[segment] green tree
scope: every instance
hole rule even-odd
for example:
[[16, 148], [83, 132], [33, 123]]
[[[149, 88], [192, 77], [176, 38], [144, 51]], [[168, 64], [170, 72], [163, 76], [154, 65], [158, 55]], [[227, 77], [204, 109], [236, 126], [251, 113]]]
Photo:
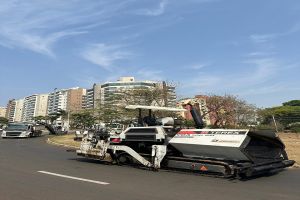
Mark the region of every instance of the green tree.
[[45, 116], [37, 116], [33, 118], [35, 122], [36, 121], [37, 122], [38, 121], [42, 121], [47, 119], [47, 117]]
[[52, 125], [53, 123], [53, 122], [59, 118], [60, 116], [56, 113], [50, 113], [52, 114], [48, 114], [46, 117], [46, 119], [50, 121]]
[[281, 106], [277, 107], [262, 109], [259, 113], [261, 117], [262, 124], [272, 124], [273, 122], [273, 115], [277, 122], [281, 124], [286, 128], [289, 124], [293, 123], [300, 122], [300, 106]]
[[48, 114], [45, 118], [45, 120], [50, 120], [50, 121], [52, 125], [54, 121], [61, 117], [62, 120], [64, 121], [67, 117], [68, 116], [68, 112], [64, 110], [60, 109], [56, 112]]
[[0, 126], [1, 124], [4, 125], [8, 124], [8, 119], [4, 117], [0, 117]]
[[175, 84], [168, 83], [164, 82], [161, 82], [157, 83], [153, 83], [153, 87], [146, 87], [144, 86], [138, 87], [131, 89], [121, 90], [117, 92], [117, 94], [122, 101], [124, 103], [128, 105], [130, 104], [135, 105], [144, 105], [148, 106], [152, 105], [163, 106], [169, 106], [168, 103], [169, 99], [171, 98], [171, 94], [168, 90], [169, 87], [175, 87]]
[[283, 106], [300, 106], [300, 100], [290, 100], [292, 101], [285, 102], [284, 101]]
[[124, 106], [121, 102], [122, 96], [119, 94], [110, 94], [110, 96], [106, 97], [104, 104], [103, 104], [99, 102], [99, 103], [96, 110], [94, 112], [97, 120], [102, 122], [109, 123], [120, 120], [123, 118]]
[[[105, 98], [104, 104], [99, 103], [95, 112], [97, 120], [107, 123], [116, 122], [127, 124], [135, 119], [137, 114], [135, 110], [129, 110], [125, 109], [126, 105], [144, 105], [151, 106], [149, 105], [165, 106], [166, 100], [166, 93], [161, 85], [157, 84], [153, 84], [153, 87], [142, 87], [131, 89], [121, 90], [117, 91], [113, 94], [111, 94]], [[159, 112], [157, 115], [161, 115]]]
[[234, 108], [235, 114], [235, 126], [240, 127], [246, 127], [250, 125], [256, 125], [257, 123], [257, 113], [258, 109], [255, 105], [247, 103], [246, 101], [240, 99], [236, 99], [235, 106], [235, 110]]
[[293, 100], [283, 103], [283, 106], [274, 107], [270, 108], [267, 108], [260, 110], [259, 115], [260, 116], [262, 125], [274, 126], [274, 119], [275, 119], [277, 127], [277, 129], [282, 130], [287, 129], [296, 132], [300, 132], [299, 124], [300, 122], [300, 100]]
[[67, 118], [68, 114], [68, 112], [62, 109], [59, 109], [56, 114], [57, 116], [61, 117], [63, 121]]
[[84, 128], [82, 129], [88, 128], [95, 124], [95, 121], [96, 119], [90, 111], [85, 111], [78, 113], [74, 113], [71, 115], [72, 125], [74, 127], [79, 127]]
[[195, 127], [195, 124], [193, 120], [184, 120], [183, 123], [184, 127], [191, 128], [191, 127]]

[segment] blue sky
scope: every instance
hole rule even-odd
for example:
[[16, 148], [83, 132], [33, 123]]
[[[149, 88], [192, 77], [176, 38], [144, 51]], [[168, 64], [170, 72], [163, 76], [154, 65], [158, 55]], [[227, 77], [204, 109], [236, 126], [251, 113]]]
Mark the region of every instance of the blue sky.
[[77, 86], [90, 88], [94, 82], [114, 81], [120, 76], [134, 76], [140, 80], [166, 80], [177, 85], [178, 97], [187, 97], [199, 94], [231, 94], [236, 95], [258, 106], [273, 106], [292, 99], [300, 99], [300, 0], [147, 0], [70, 0], [66, 1], [56, 0], [47, 1], [29, 0], [0, 0], [0, 105], [5, 106], [9, 98], [20, 98], [31, 94], [51, 92], [55, 88], [65, 88]]

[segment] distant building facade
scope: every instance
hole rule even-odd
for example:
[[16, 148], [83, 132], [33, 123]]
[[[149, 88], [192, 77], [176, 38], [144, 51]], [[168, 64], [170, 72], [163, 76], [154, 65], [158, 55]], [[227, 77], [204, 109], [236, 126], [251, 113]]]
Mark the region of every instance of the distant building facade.
[[36, 117], [37, 116], [45, 116], [47, 115], [48, 103], [49, 94], [41, 94], [37, 95], [36, 105], [35, 108], [35, 112], [34, 116]]
[[67, 91], [67, 104], [66, 111], [71, 112], [78, 112], [82, 110], [82, 109], [86, 107], [86, 89], [80, 88], [72, 88]]
[[50, 95], [46, 94], [34, 94], [24, 98], [23, 108], [22, 115], [22, 121], [25, 122], [30, 122], [34, 121], [34, 117], [41, 116], [46, 116], [47, 113], [48, 97]]
[[15, 112], [15, 108], [16, 104], [15, 99], [10, 99], [8, 102], [6, 109], [6, 117], [9, 121], [10, 122], [14, 122]]
[[176, 96], [175, 87], [169, 85], [165, 82], [145, 81], [136, 81], [134, 77], [120, 77], [120, 79], [114, 82], [107, 82], [101, 85], [96, 85], [98, 86], [96, 89], [94, 84], [94, 104], [95, 106], [97, 101], [98, 102], [102, 104], [108, 103], [111, 99], [112, 96], [119, 93], [124, 91], [129, 90], [140, 88], [152, 88], [157, 87], [161, 88], [163, 92], [163, 96], [162, 100], [161, 105], [163, 105], [171, 107], [175, 107], [176, 105]]
[[35, 94], [33, 95], [31, 95], [24, 98], [23, 110], [22, 117], [22, 121], [24, 122], [28, 122], [33, 121], [33, 118], [35, 114], [35, 110], [37, 99], [37, 95]]
[[101, 104], [103, 104], [108, 103], [111, 99], [112, 96], [119, 93], [123, 91], [130, 90], [137, 88], [143, 88], [141, 87], [147, 88], [154, 87], [154, 82], [146, 81], [135, 81], [134, 77], [120, 77], [120, 79], [115, 82], [108, 82], [101, 85], [100, 96], [100, 100]]
[[59, 90], [55, 89], [54, 92], [50, 93], [48, 99], [48, 103], [47, 114], [55, 113], [59, 111], [60, 110], [66, 110], [67, 108], [68, 90], [66, 89], [61, 89]]
[[24, 99], [18, 99], [20, 100], [15, 100], [15, 107], [14, 120], [12, 121], [17, 122], [22, 122], [23, 109], [24, 103]]
[[134, 77], [128, 76], [130, 77], [120, 77], [117, 81], [107, 82], [102, 84], [100, 83], [95, 83], [92, 88], [88, 89], [80, 88], [78, 87], [66, 89], [56, 89], [49, 94], [34, 94], [18, 100], [12, 99], [8, 102], [6, 109], [2, 108], [2, 112], [0, 113], [12, 122], [19, 122], [24, 121], [28, 122], [33, 121], [34, 117], [41, 116], [45, 116], [54, 113], [56, 113], [60, 110], [64, 110], [68, 112], [79, 112], [84, 109], [99, 109], [101, 104], [110, 103], [111, 96], [124, 91], [140, 88], [151, 88], [158, 87], [162, 89], [163, 97], [159, 103], [162, 106], [176, 107], [176, 96], [175, 87], [171, 86], [165, 82], [146, 81], [136, 81]]
[[209, 125], [213, 124], [213, 121], [211, 117], [211, 113], [209, 113], [206, 102], [209, 97], [204, 95], [197, 95], [193, 98], [189, 98], [178, 101], [177, 105], [178, 105], [179, 108], [184, 108], [188, 111], [184, 112], [182, 112], [181, 115], [184, 119], [191, 120], [193, 120], [193, 118], [190, 112], [191, 108], [189, 104], [190, 102], [197, 111], [202, 115], [203, 121], [207, 124], [205, 125]]
[[86, 90], [86, 95], [82, 98], [84, 98], [83, 108], [86, 109], [93, 109], [94, 107], [94, 88], [91, 88]]
[[6, 107], [0, 107], [0, 117], [4, 117], [5, 119], [6, 115]]

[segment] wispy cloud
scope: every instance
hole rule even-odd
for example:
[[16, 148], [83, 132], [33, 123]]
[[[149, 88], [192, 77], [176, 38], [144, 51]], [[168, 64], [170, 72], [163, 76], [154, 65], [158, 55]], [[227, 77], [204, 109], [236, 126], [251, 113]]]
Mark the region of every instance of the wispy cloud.
[[[180, 88], [181, 92], [188, 94], [213, 93], [222, 94], [226, 93], [230, 93], [238, 95], [255, 95], [261, 94], [269, 89], [271, 93], [282, 90], [287, 87], [283, 86], [277, 88], [273, 85], [273, 81], [281, 72], [285, 70], [281, 61], [271, 57], [258, 58], [254, 58], [250, 58], [240, 63], [240, 70], [230, 73], [208, 72], [204, 70], [203, 72], [199, 73], [190, 74], [188, 79], [182, 81], [182, 85]], [[186, 92], [188, 87], [188, 92]]]
[[140, 79], [147, 80], [154, 80], [159, 81], [164, 80], [164, 78], [163, 71], [159, 70], [155, 70], [150, 68], [151, 69], [141, 68], [143, 69], [139, 69], [136, 74]]
[[279, 84], [270, 85], [266, 86], [262, 86], [257, 88], [250, 88], [246, 90], [240, 91], [239, 94], [240, 95], [246, 96], [251, 95], [262, 95], [267, 94], [274, 93], [286, 90], [287, 89], [286, 84], [281, 83]]
[[164, 13], [166, 9], [167, 3], [168, 5], [168, 0], [161, 0], [163, 1], [159, 2], [158, 7], [154, 9], [148, 9], [150, 8], [145, 9], [141, 9], [136, 12], [136, 14], [140, 15], [153, 16], [158, 16], [164, 14]]
[[188, 65], [185, 67], [183, 68], [188, 69], [197, 70], [202, 69], [211, 65], [211, 63], [209, 62], [205, 62], [207, 63], [197, 63], [189, 65]]
[[186, 89], [187, 87], [190, 91], [194, 93], [195, 91], [199, 92], [199, 90], [206, 91], [216, 88], [217, 85], [222, 81], [222, 77], [215, 75], [210, 75], [206, 73], [196, 73], [198, 74], [194, 74], [194, 76], [190, 76], [189, 79], [185, 80], [181, 84], [183, 85], [180, 87]]
[[107, 70], [111, 71], [117, 61], [126, 60], [127, 60], [134, 55], [130, 52], [125, 50], [123, 46], [117, 45], [109, 45], [101, 43], [97, 44], [94, 44], [90, 45], [85, 49], [81, 52], [81, 56], [88, 61], [89, 61]]
[[86, 33], [91, 29], [108, 21], [123, 4], [115, 4], [114, 0], [110, 1], [91, 1], [88, 3], [81, 1], [74, 0], [66, 1], [55, 0], [51, 1], [37, 1], [33, 0], [25, 1], [11, 1], [2, 1], [0, 8], [0, 45], [12, 48], [20, 48], [30, 50], [42, 54], [50, 56], [54, 56], [53, 47], [55, 43], [63, 38], [69, 37]]
[[250, 38], [253, 42], [258, 43], [262, 43], [267, 42], [278, 37], [278, 34], [254, 34], [250, 36]]
[[298, 32], [300, 31], [300, 24], [298, 23], [297, 23], [289, 29], [285, 31], [281, 32], [272, 33], [264, 34], [253, 34], [249, 37], [253, 42], [258, 43], [265, 43], [273, 40], [283, 36], [287, 36]]
[[53, 44], [64, 37], [67, 37], [86, 33], [86, 31], [61, 31], [59, 32], [55, 32], [43, 37], [39, 35], [27, 34], [11, 33], [6, 36], [11, 40], [9, 40], [5, 42], [2, 41], [3, 45], [12, 48], [17, 46], [23, 48], [28, 49], [35, 52], [47, 55], [52, 57], [56, 57], [52, 50]]
[[273, 78], [278, 72], [281, 68], [281, 62], [273, 58], [255, 58], [253, 59], [249, 59], [243, 62], [251, 69], [252, 67], [252, 74], [245, 77], [243, 77], [244, 83], [245, 82], [251, 85], [261, 83]]
[[244, 56], [247, 57], [261, 57], [272, 56], [277, 53], [275, 52], [260, 51], [256, 51], [248, 53]]

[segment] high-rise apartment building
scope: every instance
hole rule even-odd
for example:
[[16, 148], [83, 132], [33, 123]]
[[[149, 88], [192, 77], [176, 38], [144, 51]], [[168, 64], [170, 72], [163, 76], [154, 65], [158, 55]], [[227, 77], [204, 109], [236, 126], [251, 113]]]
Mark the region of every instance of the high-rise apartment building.
[[[174, 107], [176, 106], [176, 97], [175, 86], [170, 85], [165, 82], [145, 81], [136, 81], [134, 77], [120, 77], [117, 81], [111, 82], [107, 82], [103, 84], [98, 83], [93, 85], [93, 88], [86, 90], [86, 94], [84, 97], [83, 109], [88, 109], [99, 108], [101, 104], [103, 105], [106, 103], [111, 103], [111, 97], [115, 95], [123, 92], [127, 90], [142, 88], [153, 88], [157, 87], [161, 89], [162, 95], [161, 102], [158, 103], [163, 106]], [[131, 97], [134, 98], [136, 97]]]
[[17, 122], [21, 122], [22, 120], [23, 109], [24, 103], [24, 99], [18, 99], [20, 100], [15, 100], [15, 107], [14, 120], [12, 121]]
[[33, 115], [38, 116], [45, 116], [47, 115], [48, 103], [49, 94], [40, 94], [38, 95], [37, 96], [36, 106], [35, 109], [35, 114]]
[[155, 83], [151, 81], [135, 81], [134, 77], [120, 77], [120, 79], [115, 82], [107, 82], [101, 85], [101, 88], [99, 96], [100, 96], [100, 100], [101, 104], [103, 104], [108, 103], [111, 99], [112, 96], [119, 93], [123, 91], [139, 88], [149, 88], [154, 87], [154, 85]]
[[5, 119], [6, 115], [6, 107], [0, 107], [0, 117], [4, 117]]
[[160, 101], [160, 105], [163, 105], [167, 107], [176, 107], [177, 101], [176, 91], [176, 87], [171, 85], [172, 84], [168, 84], [164, 81], [160, 82], [155, 83], [155, 86], [159, 88], [160, 88], [163, 93], [161, 103]]
[[10, 122], [20, 122], [22, 121], [23, 109], [24, 99], [14, 100], [16, 99], [10, 99], [7, 105], [6, 112], [6, 117], [9, 121]]
[[86, 107], [86, 93], [87, 93], [86, 89], [80, 88], [72, 88], [67, 91], [67, 102], [66, 111], [71, 112], [76, 112], [80, 111], [84, 108]]
[[165, 82], [145, 81], [135, 81], [135, 77], [121, 77], [118, 81], [114, 82], [108, 82], [101, 85], [101, 89], [99, 92], [99, 96], [98, 98], [102, 104], [104, 104], [109, 101], [110, 101], [112, 95], [117, 94], [120, 92], [133, 89], [142, 88], [152, 88], [157, 87], [161, 89], [162, 89], [163, 95], [162, 93], [162, 98], [160, 104], [165, 106], [174, 107], [176, 106], [176, 98], [175, 87], [169, 85]]
[[35, 109], [37, 100], [37, 96], [35, 93], [34, 95], [28, 96], [24, 98], [24, 103], [23, 107], [22, 120], [24, 122], [28, 122], [33, 121], [33, 119], [35, 115]]
[[102, 102], [101, 98], [103, 98], [103, 91], [101, 87], [102, 87], [102, 84], [94, 84], [93, 87], [93, 106], [95, 109], [100, 107], [101, 102]]
[[35, 95], [28, 96], [24, 98], [23, 110], [22, 117], [22, 121], [25, 122], [30, 122], [34, 120], [34, 117], [41, 116], [46, 116], [47, 112], [48, 96], [50, 95], [46, 94], [33, 94]]
[[102, 84], [97, 83], [99, 84], [93, 84], [93, 88], [87, 90], [85, 98], [85, 104], [84, 108], [87, 109], [92, 109], [99, 108], [101, 101], [101, 97], [102, 89], [101, 91]]
[[84, 103], [83, 108], [86, 109], [93, 109], [94, 107], [94, 85], [93, 88], [89, 89], [86, 90], [86, 95], [84, 97]]
[[49, 114], [58, 112], [60, 110], [66, 110], [67, 108], [68, 90], [66, 89], [61, 89], [59, 90], [55, 89], [54, 92], [50, 93], [48, 99], [48, 106], [47, 113]]
[[8, 122], [12, 122], [14, 121], [15, 113], [15, 106], [16, 104], [15, 99], [10, 99], [8, 102], [6, 112], [6, 118], [10, 121]]

